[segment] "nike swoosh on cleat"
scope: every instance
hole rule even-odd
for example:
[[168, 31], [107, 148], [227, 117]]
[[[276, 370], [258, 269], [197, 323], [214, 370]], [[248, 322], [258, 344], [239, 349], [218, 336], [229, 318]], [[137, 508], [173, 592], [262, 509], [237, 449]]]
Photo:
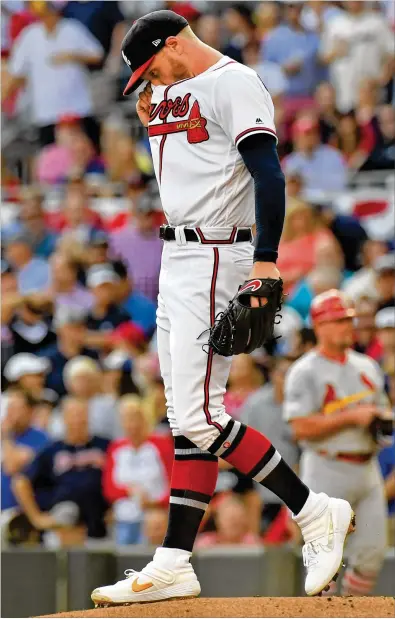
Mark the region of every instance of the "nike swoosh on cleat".
[[136, 593], [141, 592], [153, 586], [153, 583], [151, 582], [140, 584], [138, 583], [138, 579], [137, 579], [133, 581], [132, 586], [132, 591]]

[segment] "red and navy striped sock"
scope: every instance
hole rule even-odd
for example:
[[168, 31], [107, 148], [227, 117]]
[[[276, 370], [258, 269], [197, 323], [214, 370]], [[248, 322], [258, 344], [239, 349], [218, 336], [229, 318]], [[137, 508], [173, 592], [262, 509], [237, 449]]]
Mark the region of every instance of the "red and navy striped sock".
[[269, 489], [279, 497], [295, 515], [299, 513], [306, 501], [309, 494], [308, 488], [282, 458], [280, 454], [266, 437], [254, 429], [234, 420], [230, 420], [227, 425], [208, 450], [212, 454], [225, 460], [246, 476], [253, 479]]
[[182, 549], [191, 552], [203, 517], [215, 489], [218, 473], [218, 458], [208, 452], [204, 452], [188, 439], [182, 436], [178, 436], [174, 438], [175, 452], [172, 474], [171, 485], [168, 530], [162, 547]]

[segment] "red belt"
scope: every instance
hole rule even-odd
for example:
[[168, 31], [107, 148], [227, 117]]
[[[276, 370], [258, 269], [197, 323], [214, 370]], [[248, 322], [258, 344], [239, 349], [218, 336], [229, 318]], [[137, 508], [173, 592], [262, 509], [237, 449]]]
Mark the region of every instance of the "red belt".
[[329, 452], [321, 450], [317, 452], [318, 454], [332, 459], [349, 462], [358, 463], [365, 463], [371, 460], [375, 453], [344, 453], [340, 452], [336, 454], [330, 454]]

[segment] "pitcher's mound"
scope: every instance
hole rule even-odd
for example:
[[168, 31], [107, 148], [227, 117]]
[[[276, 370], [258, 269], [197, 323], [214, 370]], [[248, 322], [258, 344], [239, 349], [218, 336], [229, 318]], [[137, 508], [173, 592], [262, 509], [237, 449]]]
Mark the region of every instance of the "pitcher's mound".
[[123, 606], [85, 610], [46, 616], [51, 617], [134, 618], [196, 618], [229, 617], [245, 618], [250, 617], [273, 618], [290, 617], [356, 617], [381, 618], [394, 617], [395, 599], [391, 597], [365, 597], [291, 598], [257, 598], [201, 598], [185, 600], [173, 600], [156, 603], [136, 604], [128, 606]]

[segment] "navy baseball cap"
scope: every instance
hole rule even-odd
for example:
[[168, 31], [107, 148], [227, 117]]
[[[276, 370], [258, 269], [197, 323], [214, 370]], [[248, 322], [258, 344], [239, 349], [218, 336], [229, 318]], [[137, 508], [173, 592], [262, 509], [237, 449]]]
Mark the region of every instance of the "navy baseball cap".
[[144, 80], [140, 77], [147, 69], [156, 55], [165, 45], [167, 37], [175, 36], [188, 25], [188, 21], [184, 18], [170, 10], [158, 10], [150, 13], [136, 20], [122, 42], [121, 53], [123, 58], [126, 63], [132, 70], [132, 75], [123, 93], [127, 95], [134, 91]]

